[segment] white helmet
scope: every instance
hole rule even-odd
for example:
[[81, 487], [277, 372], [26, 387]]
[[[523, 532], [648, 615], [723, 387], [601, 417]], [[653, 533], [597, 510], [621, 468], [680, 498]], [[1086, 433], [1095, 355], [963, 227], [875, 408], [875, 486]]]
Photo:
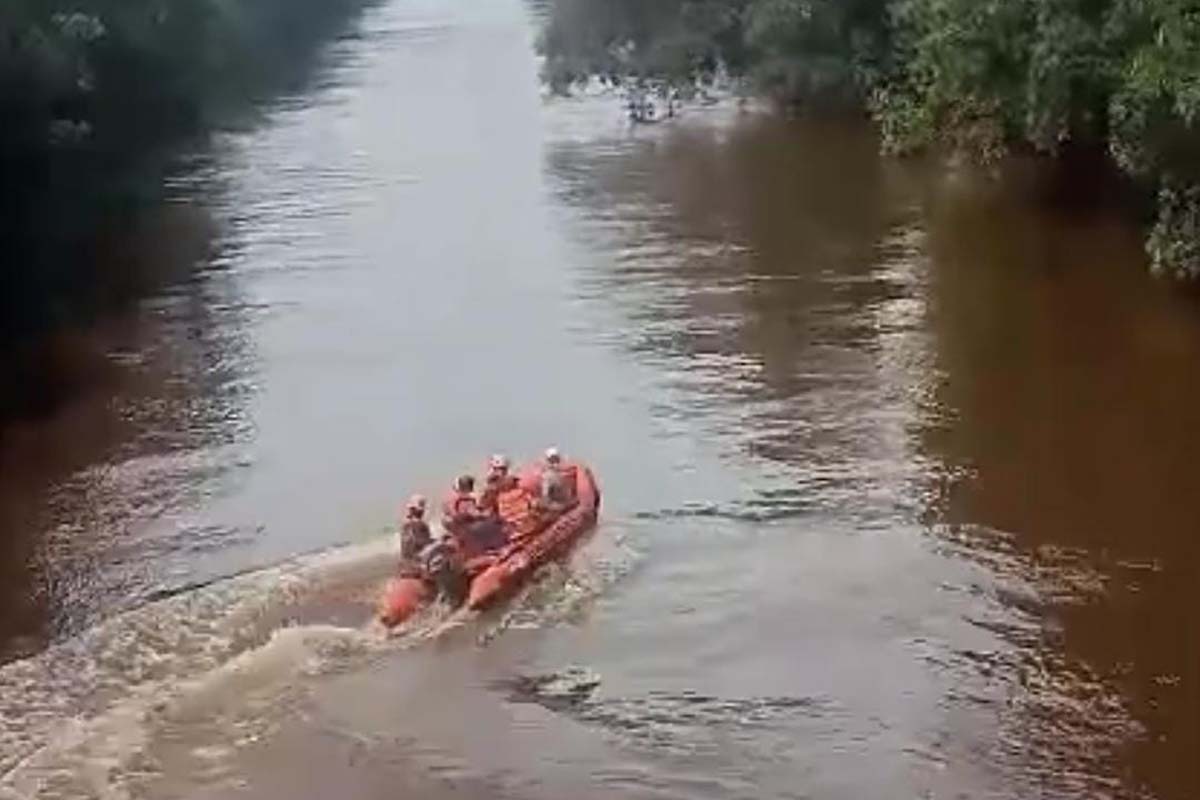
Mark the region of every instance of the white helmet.
[[561, 453], [557, 447], [552, 446], [552, 447], [547, 448], [544, 454], [544, 458], [547, 463], [556, 464], [561, 461]]
[[508, 469], [510, 465], [508, 457], [502, 454], [494, 454], [489, 461], [489, 468], [494, 469]]

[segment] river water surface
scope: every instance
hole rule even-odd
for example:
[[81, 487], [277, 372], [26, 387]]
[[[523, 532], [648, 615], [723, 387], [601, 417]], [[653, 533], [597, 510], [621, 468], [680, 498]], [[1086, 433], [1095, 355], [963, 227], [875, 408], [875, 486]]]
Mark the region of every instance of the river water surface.
[[[73, 398], [47, 419], [10, 424], [1, 440], [0, 797], [847, 798], [1197, 798], [1200, 733], [1196, 465], [1200, 460], [1200, 308], [1144, 276], [1137, 232], [1106, 211], [1055, 209], [1038, 168], [1015, 163], [1003, 178], [877, 156], [877, 142], [859, 122], [793, 120], [730, 102], [687, 108], [678, 120], [630, 129], [611, 95], [547, 101], [538, 88], [533, 14], [515, 1], [387, 0], [326, 50], [314, 84], [265, 108], [262, 125], [217, 136], [175, 171], [168, 201], [122, 237], [120, 254], [160, 264], [167, 284], [131, 310], [61, 337], [55, 361]], [[413, 489], [438, 494], [446, 478], [499, 450], [526, 458], [551, 442], [593, 463], [605, 489], [604, 520], [588, 544], [503, 610], [383, 642], [363, 625], [391, 561], [387, 531], [397, 504]]]

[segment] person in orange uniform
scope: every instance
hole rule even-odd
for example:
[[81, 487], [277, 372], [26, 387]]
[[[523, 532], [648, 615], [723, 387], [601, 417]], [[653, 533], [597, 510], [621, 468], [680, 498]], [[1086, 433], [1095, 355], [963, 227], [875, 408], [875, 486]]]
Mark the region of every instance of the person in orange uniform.
[[484, 487], [480, 494], [478, 504], [482, 512], [494, 517], [500, 516], [499, 511], [499, 498], [502, 493], [512, 488], [517, 482], [517, 478], [509, 473], [510, 463], [508, 458], [500, 453], [490, 459]]
[[575, 501], [575, 472], [573, 466], [564, 464], [560, 451], [555, 447], [550, 447], [545, 451], [541, 474], [541, 488], [540, 505], [547, 513], [558, 514], [565, 510]]
[[510, 540], [519, 539], [532, 533], [537, 529], [539, 521], [536, 499], [521, 484], [513, 475], [512, 480], [505, 482], [505, 488], [497, 495], [497, 512], [507, 531]]
[[457, 478], [451, 491], [447, 496], [442, 507], [442, 523], [445, 530], [461, 543], [470, 526], [484, 517], [474, 496], [475, 481], [473, 476], [465, 474]]
[[444, 529], [456, 540], [463, 558], [469, 559], [504, 546], [507, 537], [500, 520], [482, 509], [474, 494], [475, 481], [472, 475], [463, 475], [457, 479], [453, 490], [444, 503], [442, 521]]

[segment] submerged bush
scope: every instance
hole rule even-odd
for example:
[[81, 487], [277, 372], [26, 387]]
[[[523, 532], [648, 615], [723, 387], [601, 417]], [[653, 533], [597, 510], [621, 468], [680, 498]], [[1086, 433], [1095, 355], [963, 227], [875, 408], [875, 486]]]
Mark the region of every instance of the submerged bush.
[[1195, 183], [1177, 187], [1172, 179], [1165, 179], [1158, 193], [1157, 217], [1148, 238], [1147, 249], [1150, 255], [1153, 269], [1157, 272], [1190, 279], [1200, 279], [1200, 186]]

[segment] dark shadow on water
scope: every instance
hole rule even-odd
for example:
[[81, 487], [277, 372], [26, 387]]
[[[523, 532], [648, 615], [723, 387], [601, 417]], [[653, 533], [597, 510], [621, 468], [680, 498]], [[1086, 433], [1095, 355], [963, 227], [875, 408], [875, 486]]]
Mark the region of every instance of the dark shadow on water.
[[1125, 222], [1125, 189], [1093, 174], [1089, 198], [1064, 189], [1072, 172], [1032, 162], [1013, 162], [1000, 177], [927, 164], [880, 161], [871, 134], [857, 127], [760, 117], [734, 125], [692, 123], [658, 136], [551, 150], [546, 164], [559, 196], [579, 210], [575, 235], [612, 246], [616, 258], [589, 274], [590, 291], [621, 323], [611, 342], [661, 371], [662, 419], [698, 421], [731, 454], [785, 469], [794, 491], [648, 512], [641, 518], [714, 517], [753, 525], [829, 512], [871, 528], [923, 522], [940, 552], [988, 566], [1003, 588], [989, 600], [1006, 613], [972, 620], [1013, 646], [1011, 652], [954, 656], [956, 667], [1011, 682], [1014, 707], [995, 709], [1004, 729], [1027, 749], [1001, 747], [991, 757], [1047, 790], [1188, 799], [1200, 786], [1187, 765], [1200, 744], [1200, 634], [1196, 626], [1199, 512], [1192, 490], [1200, 448], [1200, 311], [1194, 299], [1148, 277], [1138, 229]]
[[[164, 580], [160, 572], [177, 554], [200, 553], [253, 539], [257, 531], [198, 528], [177, 521], [180, 511], [219, 491], [226, 477], [244, 464], [243, 447], [255, 431], [247, 401], [255, 394], [253, 324], [262, 311], [243, 296], [238, 281], [219, 267], [228, 235], [212, 211], [224, 192], [220, 152], [206, 133], [182, 124], [127, 150], [106, 142], [27, 159], [2, 175], [0, 233], [6, 249], [0, 273], [0, 606], [0, 662], [36, 651], [55, 638], [82, 630], [100, 615], [146, 600]], [[339, 53], [324, 43], [351, 35], [360, 11], [371, 4], [353, 1], [281, 28], [282, 39], [260, 49], [255, 73], [221, 99], [215, 120], [223, 130], [254, 128], [280, 103], [305, 96]]]
[[[1181, 767], [1200, 746], [1200, 634], [1187, 610], [1198, 606], [1200, 508], [1190, 499], [1200, 443], [1200, 313], [1193, 299], [1145, 276], [1139, 233], [1110, 209], [1071, 205], [1064, 211], [1029, 202], [1031, 178], [982, 187], [971, 179], [929, 197], [932, 316], [939, 372], [937, 405], [953, 411], [953, 419], [926, 428], [921, 448], [944, 466], [932, 492], [931, 517], [970, 535], [974, 525], [1012, 533], [1016, 551], [998, 560], [1038, 574], [1049, 601], [1048, 612], [1061, 628], [1058, 647], [1128, 693], [1137, 717], [1148, 726], [1131, 757], [1133, 770], [1163, 797], [1189, 797], [1197, 790], [1196, 774]], [[979, 551], [996, 552], [983, 539]]]
[[0, 594], [8, 610], [0, 622], [0, 655], [10, 657], [45, 644], [50, 638], [80, 630], [98, 615], [140, 600], [143, 586], [156, 584], [151, 563], [175, 550], [192, 551], [252, 535], [246, 531], [204, 530], [186, 527], [151, 537], [153, 520], [168, 520], [188, 505], [216, 490], [225, 475], [239, 467], [241, 447], [254, 432], [247, 405], [255, 390], [250, 374], [255, 354], [247, 332], [257, 313], [238, 297], [238, 285], [214, 276], [181, 284], [154, 307], [111, 316], [83, 331], [59, 332], [49, 346], [56, 374], [70, 381], [55, 413], [9, 424], [0, 443], [0, 524]]
[[[0, 153], [0, 238], [5, 252], [0, 279], [0, 436], [8, 420], [50, 415], [77, 391], [79, 375], [56, 373], [56, 336], [60, 331], [84, 329], [110, 313], [119, 313], [147, 295], [179, 281], [207, 259], [202, 247], [194, 247], [190, 259], [155, 249], [197, 245], [213, 234], [190, 225], [181, 246], [169, 230], [157, 236], [147, 234], [174, 203], [192, 204], [200, 198], [175, 196], [167, 187], [169, 177], [192, 170], [196, 152], [204, 153], [211, 130], [251, 127], [263, 118], [277, 98], [308, 93], [328, 58], [327, 42], [350, 34], [358, 17], [371, 0], [339, 0], [299, 14], [268, 4], [246, 24], [258, 31], [253, 60], [234, 76], [221, 76], [225, 83], [205, 88], [196, 100], [197, 113], [160, 119], [139, 117], [133, 87], [112, 102], [114, 110], [129, 104], [131, 117], [110, 110], [100, 134], [79, 144]], [[153, 89], [153, 80], [148, 78], [145, 92]]]

